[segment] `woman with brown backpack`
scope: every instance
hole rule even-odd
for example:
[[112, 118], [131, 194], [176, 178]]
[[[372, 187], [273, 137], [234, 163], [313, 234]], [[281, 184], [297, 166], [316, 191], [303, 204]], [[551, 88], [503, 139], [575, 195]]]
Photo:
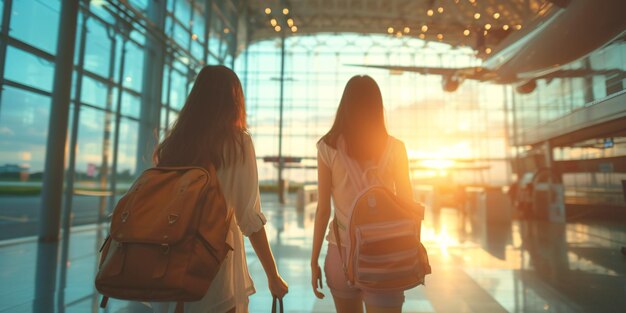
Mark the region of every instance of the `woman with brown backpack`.
[[[204, 297], [199, 301], [185, 303], [185, 312], [234, 312], [239, 313], [248, 312], [248, 297], [256, 291], [248, 271], [242, 234], [248, 237], [266, 273], [271, 294], [280, 299], [288, 292], [287, 284], [279, 274], [268, 241], [264, 226], [266, 220], [260, 209], [260, 200], [255, 152], [251, 137], [247, 131], [244, 97], [240, 81], [233, 71], [223, 66], [206, 66], [199, 73], [188, 97], [176, 121], [155, 151], [154, 157], [157, 167], [189, 166], [207, 167], [211, 165], [215, 168], [218, 181], [229, 211], [235, 217], [230, 220], [225, 242], [233, 249], [226, 256]], [[176, 304], [152, 303], [156, 313], [172, 311]]]

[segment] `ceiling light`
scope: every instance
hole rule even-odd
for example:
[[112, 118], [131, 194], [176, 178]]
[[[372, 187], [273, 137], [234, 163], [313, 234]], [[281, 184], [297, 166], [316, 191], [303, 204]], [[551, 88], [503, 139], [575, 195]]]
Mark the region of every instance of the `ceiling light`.
[[444, 8], [442, 7], [440, 7], [437, 9], [438, 13], [443, 13], [444, 12]]
[[438, 40], [442, 40], [443, 38], [443, 34], [439, 33], [438, 35], [437, 33], [437, 38]]
[[503, 30], [508, 30], [509, 29], [509, 25], [506, 24], [502, 26]]
[[198, 39], [198, 35], [196, 34], [192, 34], [191, 39], [194, 41]]
[[392, 27], [388, 27], [387, 31], [390, 35], [391, 34], [394, 32], [394, 28]]
[[289, 27], [293, 26], [294, 22], [293, 19], [289, 18], [287, 21], [287, 23], [289, 26]]
[[478, 19], [477, 20], [480, 18], [481, 14], [479, 13], [475, 13], [474, 15], [474, 19]]
[[490, 48], [486, 48], [485, 51], [486, 54], [490, 54], [492, 51], [492, 49]]
[[404, 27], [403, 32], [408, 34], [410, 32], [410, 28], [408, 27]]
[[423, 34], [419, 34], [419, 36], [417, 36], [421, 39], [424, 39], [425, 37], [425, 35]]
[[469, 29], [465, 29], [463, 32], [463, 33], [465, 36], [469, 36], [470, 32], [470, 30]]
[[400, 38], [401, 36], [402, 38], [402, 32], [398, 31], [396, 34], [396, 37]]
[[491, 23], [490, 25], [489, 23], [485, 25], [485, 29], [487, 30], [491, 29], [492, 25], [491, 27]]
[[289, 13], [289, 9], [288, 8], [284, 8], [282, 11], [284, 15], [290, 14]]
[[493, 14], [493, 18], [495, 19], [499, 19], [500, 15], [501, 14], [497, 12]]
[[223, 32], [226, 34], [230, 33], [230, 29], [228, 28], [224, 28]]
[[519, 23], [516, 27], [517, 30], [520, 30], [522, 27], [521, 23], [520, 25]]
[[276, 25], [274, 28], [276, 32], [280, 32], [281, 30], [281, 26], [280, 25]]
[[273, 18], [270, 20], [270, 23], [273, 27], [277, 25], [277, 20]]
[[296, 27], [295, 25], [291, 27], [291, 31], [294, 33], [297, 32], [298, 29], [297, 26]]
[[432, 9], [428, 9], [430, 10], [427, 10], [427, 15], [429, 16], [433, 16], [434, 12]]
[[485, 37], [488, 33], [488, 32], [486, 29], [484, 32], [483, 30], [483, 34]]
[[421, 28], [421, 31], [424, 32], [428, 31], [428, 26], [427, 25], [423, 25]]
[[268, 6], [268, 8], [265, 8], [265, 13], [269, 15], [270, 13], [271, 15], [271, 10]]

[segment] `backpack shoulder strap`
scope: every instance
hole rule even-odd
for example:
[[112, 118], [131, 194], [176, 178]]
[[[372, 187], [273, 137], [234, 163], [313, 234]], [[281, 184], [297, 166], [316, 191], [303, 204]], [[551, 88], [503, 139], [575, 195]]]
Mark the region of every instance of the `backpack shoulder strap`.
[[379, 159], [378, 169], [384, 170], [387, 166], [389, 162], [391, 156], [392, 144], [392, 140], [393, 140], [391, 136], [388, 136], [385, 147], [385, 149], [382, 155], [380, 161]]
[[337, 141], [337, 151], [338, 155], [345, 167], [349, 177], [352, 182], [357, 190], [359, 192], [367, 188], [368, 186], [367, 182], [364, 178], [356, 162], [348, 156], [346, 150], [345, 141], [343, 137], [339, 137]]
[[382, 172], [385, 171], [388, 164], [391, 156], [392, 144], [392, 137], [388, 136], [383, 152], [379, 161], [377, 165], [366, 169], [362, 175], [363, 176], [363, 180], [367, 181], [368, 172], [373, 171], [374, 175], [373, 177], [378, 184], [384, 185], [381, 175]]

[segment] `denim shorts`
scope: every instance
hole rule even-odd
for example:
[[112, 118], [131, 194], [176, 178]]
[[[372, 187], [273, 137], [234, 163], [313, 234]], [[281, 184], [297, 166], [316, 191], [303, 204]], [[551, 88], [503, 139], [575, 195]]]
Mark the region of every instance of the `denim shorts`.
[[[383, 292], [375, 292], [362, 290], [347, 284], [347, 280], [343, 271], [342, 263], [337, 246], [334, 244], [328, 244], [328, 249], [324, 265], [325, 276], [327, 285], [330, 289], [332, 295], [337, 298], [360, 300], [364, 301], [366, 305], [381, 307], [401, 307], [405, 299], [403, 291]], [[343, 247], [343, 255], [346, 256], [345, 249]]]

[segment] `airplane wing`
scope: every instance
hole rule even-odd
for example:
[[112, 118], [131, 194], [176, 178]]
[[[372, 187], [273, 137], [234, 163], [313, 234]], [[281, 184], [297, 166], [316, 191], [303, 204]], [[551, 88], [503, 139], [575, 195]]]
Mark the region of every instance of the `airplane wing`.
[[425, 75], [440, 75], [446, 77], [453, 77], [462, 80], [467, 79], [483, 81], [487, 80], [486, 77], [491, 76], [492, 71], [486, 69], [481, 67], [448, 68], [440, 67], [430, 67], [408, 66], [378, 65], [352, 64], [345, 64], [348, 66], [354, 66], [371, 68], [386, 69], [391, 71], [404, 72], [413, 72]]

